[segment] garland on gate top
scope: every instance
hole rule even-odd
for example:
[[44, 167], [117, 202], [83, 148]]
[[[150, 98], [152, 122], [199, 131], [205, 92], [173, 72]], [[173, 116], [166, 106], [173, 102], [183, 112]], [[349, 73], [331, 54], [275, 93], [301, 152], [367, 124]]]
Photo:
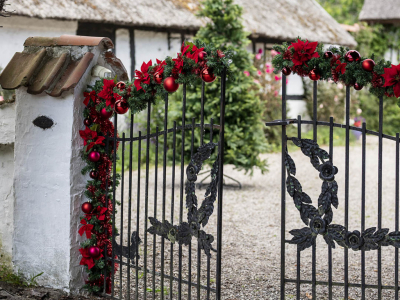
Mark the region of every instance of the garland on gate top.
[[[106, 250], [108, 258], [112, 257], [114, 248], [114, 258], [119, 260], [123, 256], [131, 259], [131, 264], [134, 264], [134, 259], [139, 259], [138, 246], [141, 241], [138, 234], [133, 231], [130, 242], [130, 248], [118, 244], [111, 238], [114, 230], [114, 237], [119, 234], [112, 224], [113, 203], [119, 204], [113, 197], [110, 187], [114, 185], [109, 175], [118, 149], [118, 142], [114, 150], [114, 141], [110, 140], [107, 148], [105, 136], [114, 137], [114, 124], [109, 120], [114, 113], [124, 114], [130, 109], [133, 115], [143, 110], [158, 97], [164, 98], [165, 94], [174, 92], [179, 88], [179, 84], [193, 84], [201, 78], [205, 82], [212, 82], [225, 71], [230, 74], [229, 66], [232, 54], [228, 51], [224, 53], [211, 45], [207, 45], [199, 41], [192, 43], [186, 42], [182, 44], [181, 51], [176, 58], [167, 57], [163, 62], [157, 59], [157, 63], [153, 65], [151, 60], [147, 63], [143, 63], [140, 70], [136, 70], [136, 75], [134, 80], [130, 82], [119, 82], [107, 79], [99, 80], [84, 93], [84, 120], [85, 130], [80, 130], [80, 135], [84, 141], [84, 146], [82, 150], [82, 158], [86, 164], [82, 171], [82, 175], [89, 173], [90, 179], [86, 185], [85, 195], [88, 201], [82, 204], [82, 210], [86, 215], [81, 219], [80, 236], [85, 235], [87, 239], [81, 243], [81, 259], [80, 264], [85, 266], [88, 278], [84, 287], [92, 292], [102, 292], [104, 284], [104, 274], [106, 274], [106, 293], [111, 293], [111, 273], [117, 271], [117, 263], [113, 267], [111, 261], [105, 261], [104, 256]], [[204, 234], [204, 250], [212, 241]], [[117, 174], [114, 184], [118, 187], [120, 175]]]
[[381, 60], [374, 62], [374, 54], [371, 58], [361, 57], [359, 52], [342, 47], [337, 47], [331, 46], [325, 52], [323, 44], [316, 42], [310, 42], [299, 37], [297, 41], [290, 44], [284, 43], [273, 47], [279, 54], [274, 57], [272, 62], [275, 68], [275, 72], [282, 71], [283, 75], [297, 74], [303, 77], [307, 76], [314, 81], [319, 80], [331, 80], [336, 83], [340, 81], [349, 86], [353, 86], [356, 90], [360, 90], [364, 87], [370, 85], [370, 92], [377, 97], [384, 96], [400, 98], [400, 64], [396, 66], [387, 61]]

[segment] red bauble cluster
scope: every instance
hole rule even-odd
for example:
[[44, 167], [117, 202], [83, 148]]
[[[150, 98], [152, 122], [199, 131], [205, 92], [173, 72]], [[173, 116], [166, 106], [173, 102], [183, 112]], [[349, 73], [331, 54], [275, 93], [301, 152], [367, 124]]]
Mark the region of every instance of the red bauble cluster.
[[92, 124], [92, 120], [90, 118], [86, 118], [84, 121], [84, 125], [90, 127]]
[[207, 66], [203, 68], [200, 75], [203, 81], [207, 83], [210, 83], [216, 80], [216, 76], [213, 74], [212, 69]]
[[122, 99], [115, 102], [114, 109], [117, 114], [124, 114], [129, 110], [129, 106], [128, 102], [124, 99]]
[[289, 76], [291, 73], [291, 69], [287, 67], [285, 67], [282, 69], [282, 73], [286, 76]]
[[159, 72], [156, 72], [153, 77], [155, 82], [158, 84], [161, 84], [163, 79], [163, 74]]
[[106, 108], [102, 108], [100, 112], [101, 117], [104, 119], [108, 119], [113, 115], [113, 111], [107, 111], [107, 109]]
[[356, 90], [360, 90], [364, 87], [363, 86], [357, 83], [354, 84], [354, 89]]
[[365, 71], [372, 72], [375, 66], [375, 62], [371, 59], [365, 59], [362, 63], [362, 67]]
[[333, 53], [330, 51], [326, 51], [324, 54], [324, 58], [328, 58], [326, 59], [331, 58], [333, 57]]
[[171, 93], [176, 91], [179, 87], [179, 86], [178, 82], [177, 84], [174, 77], [170, 76], [165, 79], [163, 85], [166, 91]]
[[93, 209], [93, 205], [89, 202], [84, 202], [86, 203], [83, 203], [81, 207], [82, 211], [86, 214], [90, 214], [91, 213]]
[[116, 86], [120, 91], [123, 91], [126, 87], [126, 86], [125, 82], [121, 81], [117, 83]]
[[91, 246], [88, 251], [90, 256], [95, 259], [99, 258], [101, 254], [100, 248], [99, 248], [95, 246]]
[[93, 151], [89, 153], [88, 158], [91, 162], [97, 162], [99, 161], [101, 157], [100, 153], [96, 151]]
[[316, 69], [312, 69], [309, 73], [309, 78], [314, 81], [315, 81], [319, 80], [321, 76], [320, 72]]
[[347, 52], [344, 57], [347, 62], [349, 62], [360, 61], [361, 57], [359, 52], [355, 50], [351, 50]]
[[207, 55], [208, 54], [204, 51], [203, 51], [199, 53], [198, 58], [200, 61], [204, 61], [206, 59]]

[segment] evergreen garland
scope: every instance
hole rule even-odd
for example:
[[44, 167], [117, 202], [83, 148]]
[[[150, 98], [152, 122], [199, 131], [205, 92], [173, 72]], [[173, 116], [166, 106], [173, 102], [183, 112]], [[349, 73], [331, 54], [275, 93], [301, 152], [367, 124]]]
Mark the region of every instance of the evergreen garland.
[[[385, 96], [400, 98], [400, 65], [396, 66], [392, 65], [389, 61], [381, 60], [375, 62], [373, 53], [370, 58], [362, 57], [357, 51], [342, 47], [338, 47], [330, 46], [325, 52], [323, 43], [315, 42], [311, 43], [298, 37], [298, 41], [290, 44], [284, 43], [273, 47], [279, 54], [274, 57], [273, 62], [276, 74], [281, 70], [286, 76], [292, 72], [301, 76], [308, 76], [314, 80], [332, 80], [335, 82], [341, 82], [348, 86], [354, 86], [357, 90], [370, 85], [369, 92], [377, 97]], [[366, 63], [366, 59], [370, 61], [370, 66]]]

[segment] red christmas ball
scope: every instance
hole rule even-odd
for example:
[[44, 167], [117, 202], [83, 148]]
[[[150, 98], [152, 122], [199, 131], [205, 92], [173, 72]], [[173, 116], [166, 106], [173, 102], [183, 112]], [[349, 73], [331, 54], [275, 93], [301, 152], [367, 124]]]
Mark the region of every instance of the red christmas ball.
[[346, 53], [344, 59], [345, 57], [345, 60], [349, 62], [358, 61], [361, 59], [360, 53], [357, 51], [355, 50], [351, 50]]
[[212, 70], [208, 67], [204, 67], [200, 75], [203, 81], [207, 83], [210, 83], [216, 80], [216, 76], [212, 73]]
[[88, 251], [90, 256], [95, 259], [99, 258], [100, 254], [101, 254], [100, 249], [99, 247], [95, 246], [91, 246], [90, 248], [89, 246], [89, 251]]
[[207, 55], [208, 54], [204, 51], [203, 51], [199, 53], [198, 58], [200, 61], [204, 61], [206, 59]]
[[97, 162], [99, 161], [101, 156], [99, 152], [95, 151], [93, 151], [89, 153], [88, 158], [91, 162]]
[[89, 176], [93, 179], [97, 179], [99, 174], [98, 171], [94, 170], [92, 170], [89, 174]]
[[171, 93], [176, 91], [179, 87], [179, 84], [175, 82], [175, 78], [171, 76], [165, 79], [163, 85], [166, 91]]
[[163, 75], [161, 73], [157, 72], [156, 72], [153, 77], [155, 82], [158, 84], [161, 84], [163, 79]]
[[109, 112], [105, 109], [107, 108], [102, 108], [100, 112], [101, 117], [104, 119], [108, 119], [112, 116], [113, 112], [114, 111], [109, 111]]
[[114, 109], [117, 114], [124, 114], [129, 110], [129, 106], [128, 102], [124, 99], [121, 99], [116, 102], [114, 106]]
[[360, 90], [364, 87], [363, 86], [357, 83], [354, 84], [354, 89], [356, 90]]
[[86, 202], [82, 204], [81, 208], [84, 213], [87, 214], [91, 213], [93, 209], [93, 205], [91, 204], [92, 203]]
[[319, 71], [316, 69], [312, 69], [309, 73], [309, 78], [314, 81], [315, 81], [319, 80], [321, 76]]
[[333, 57], [333, 53], [330, 51], [326, 51], [324, 54], [324, 58], [332, 58]]
[[117, 83], [116, 86], [120, 91], [124, 90], [126, 86], [125, 82], [121, 81]]
[[84, 125], [89, 127], [90, 126], [92, 125], [92, 120], [90, 118], [86, 118], [84, 121]]
[[374, 68], [374, 66], [377, 64], [371, 59], [365, 59], [362, 63], [362, 67], [365, 71], [372, 72]]
[[287, 67], [285, 67], [282, 69], [282, 73], [286, 76], [287, 76], [291, 74], [291, 69]]

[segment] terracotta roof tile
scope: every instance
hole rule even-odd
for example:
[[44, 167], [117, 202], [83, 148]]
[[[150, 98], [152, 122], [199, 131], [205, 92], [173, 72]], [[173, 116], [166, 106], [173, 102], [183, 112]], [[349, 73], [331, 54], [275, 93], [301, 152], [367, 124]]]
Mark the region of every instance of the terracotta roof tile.
[[28, 93], [33, 94], [39, 94], [51, 87], [51, 85], [58, 75], [60, 75], [63, 67], [68, 62], [69, 58], [69, 53], [64, 53], [58, 57], [52, 58], [48, 61], [46, 63], [40, 70], [36, 76], [32, 83], [28, 88]]
[[24, 46], [39, 46], [44, 47], [67, 46], [98, 46], [102, 44], [104, 48], [109, 49], [113, 49], [114, 47], [113, 43], [109, 38], [101, 37], [78, 36], [72, 35], [63, 35], [59, 37], [30, 37], [25, 41]]
[[[111, 68], [117, 76], [117, 80], [128, 80], [128, 76], [125, 68], [122, 63], [109, 49], [114, 48], [111, 40], [107, 38], [97, 37], [71, 36], [62, 36], [57, 38], [35, 37], [29, 38], [24, 42], [25, 50], [21, 53], [16, 53], [12, 59], [0, 75], [0, 85], [5, 89], [14, 89], [24, 86], [28, 87], [27, 92], [31, 94], [38, 94], [45, 92], [53, 97], [57, 97], [61, 96], [63, 92], [73, 89], [78, 83], [90, 65], [94, 57], [93, 51], [92, 47], [100, 46], [102, 52], [97, 63], [103, 63], [107, 67]], [[74, 51], [81, 46], [89, 46], [86, 53], [78, 54], [83, 51]]]
[[39, 49], [41, 50], [33, 53], [15, 53], [15, 54], [10, 62], [3, 71], [0, 76], [0, 84], [3, 89], [14, 89], [18, 88], [23, 85], [26, 85], [34, 74], [36, 70], [45, 56], [47, 50], [43, 49]]
[[70, 63], [68, 67], [65, 71], [61, 77], [57, 82], [53, 90], [49, 95], [55, 97], [59, 97], [63, 92], [71, 89], [75, 87], [87, 69], [94, 56], [94, 53], [87, 52], [83, 57], [83, 58], [77, 61]]

